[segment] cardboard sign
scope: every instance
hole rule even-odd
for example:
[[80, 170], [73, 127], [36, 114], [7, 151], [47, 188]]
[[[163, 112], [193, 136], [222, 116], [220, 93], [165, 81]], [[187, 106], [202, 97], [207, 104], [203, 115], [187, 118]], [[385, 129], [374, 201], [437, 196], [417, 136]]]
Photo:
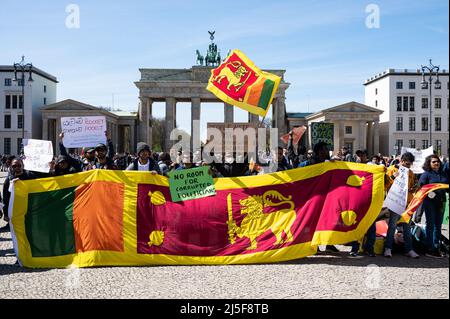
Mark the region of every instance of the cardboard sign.
[[316, 123], [311, 123], [311, 142], [313, 146], [320, 142], [324, 142], [328, 144], [328, 148], [331, 152], [334, 148], [334, 124], [332, 123], [314, 122]]
[[106, 146], [106, 139], [105, 132], [107, 129], [107, 124], [104, 116], [90, 116], [86, 117], [61, 117], [61, 127], [64, 134], [64, 138], [63, 143], [66, 148], [93, 147], [100, 143], [104, 143]]
[[216, 195], [215, 188], [212, 176], [208, 174], [209, 167], [205, 166], [191, 169], [179, 170], [169, 172], [169, 184], [172, 201], [176, 202], [200, 198]]
[[23, 161], [26, 170], [48, 173], [50, 169], [49, 162], [51, 162], [53, 158], [53, 149], [52, 142], [50, 141], [31, 139], [24, 139], [24, 153], [25, 157]]
[[400, 165], [399, 170], [399, 175], [395, 178], [394, 182], [389, 191], [384, 201], [383, 207], [386, 207], [397, 214], [402, 215], [406, 208], [408, 193], [408, 187], [409, 169]]
[[[300, 126], [302, 127], [297, 127], [293, 128], [293, 145], [297, 145], [299, 141], [303, 135], [306, 130], [306, 127], [304, 126]], [[289, 134], [290, 133], [286, 134], [279, 138], [285, 143], [288, 144], [289, 138]]]
[[425, 162], [425, 158], [428, 156], [433, 154], [433, 146], [430, 146], [429, 148], [421, 150], [413, 149], [415, 148], [410, 148], [402, 147], [401, 150], [401, 155], [407, 152], [409, 152], [413, 154], [415, 158], [415, 160], [412, 165], [410, 169], [412, 170], [414, 174], [421, 174], [424, 172], [422, 168]]

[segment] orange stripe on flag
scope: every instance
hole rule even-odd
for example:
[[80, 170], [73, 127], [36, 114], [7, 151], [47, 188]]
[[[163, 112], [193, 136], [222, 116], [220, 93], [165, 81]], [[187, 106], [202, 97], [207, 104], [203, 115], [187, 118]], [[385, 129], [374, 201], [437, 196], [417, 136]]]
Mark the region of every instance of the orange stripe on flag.
[[248, 98], [247, 103], [256, 106], [258, 106], [259, 98], [260, 100], [262, 90], [263, 90], [265, 79], [260, 77], [259, 81], [253, 85], [250, 89], [249, 97]]
[[123, 238], [123, 216], [124, 186], [122, 183], [118, 183], [106, 181], [96, 181], [94, 182], [80, 185], [76, 190], [73, 212], [73, 220], [76, 248], [76, 252], [83, 252], [97, 250], [101, 250], [124, 251]]

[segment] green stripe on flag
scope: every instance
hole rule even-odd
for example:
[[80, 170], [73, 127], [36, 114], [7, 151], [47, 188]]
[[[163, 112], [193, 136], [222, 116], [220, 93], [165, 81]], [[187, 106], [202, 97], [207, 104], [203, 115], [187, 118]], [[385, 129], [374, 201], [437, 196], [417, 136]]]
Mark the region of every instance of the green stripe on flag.
[[258, 104], [258, 106], [266, 110], [269, 104], [273, 91], [275, 83], [274, 81], [268, 79], [264, 82], [264, 86], [262, 90], [260, 98]]
[[75, 187], [60, 190], [29, 194], [28, 201], [28, 210], [25, 219], [25, 225], [27, 238], [30, 244], [32, 255], [34, 257], [46, 257], [63, 255], [75, 253], [75, 241], [73, 223], [73, 207], [75, 196]]

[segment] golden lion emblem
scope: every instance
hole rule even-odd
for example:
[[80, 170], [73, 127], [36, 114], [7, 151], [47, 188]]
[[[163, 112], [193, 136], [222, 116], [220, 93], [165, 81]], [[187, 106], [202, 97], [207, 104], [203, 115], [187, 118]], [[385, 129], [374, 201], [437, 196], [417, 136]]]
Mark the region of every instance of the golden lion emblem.
[[[237, 69], [234, 73], [229, 67], [224, 67], [220, 72], [212, 81], [216, 82], [220, 84], [223, 79], [227, 79], [228, 83], [227, 86], [227, 90], [231, 90], [231, 86], [234, 86], [236, 93], [246, 82], [250, 74], [248, 70], [238, 61], [228, 62], [226, 66], [231, 65]], [[247, 73], [249, 73], [246, 79], [242, 80]]]
[[[258, 195], [254, 195], [239, 201], [241, 208], [241, 214], [246, 215], [242, 221], [240, 227], [238, 227], [232, 216], [231, 194], [227, 196], [228, 212], [228, 232], [230, 244], [234, 244], [236, 236], [240, 238], [247, 237], [250, 241], [250, 246], [246, 249], [251, 250], [257, 249], [257, 243], [256, 238], [266, 232], [269, 228], [276, 237], [276, 245], [293, 241], [293, 236], [291, 232], [291, 228], [297, 216], [295, 210], [293, 201], [291, 200], [292, 196], [285, 197], [277, 191], [272, 190], [265, 192], [262, 196]], [[286, 207], [270, 213], [264, 213], [263, 210], [266, 207], [276, 207], [284, 205]], [[283, 241], [282, 237], [283, 231], [286, 235], [287, 239]]]

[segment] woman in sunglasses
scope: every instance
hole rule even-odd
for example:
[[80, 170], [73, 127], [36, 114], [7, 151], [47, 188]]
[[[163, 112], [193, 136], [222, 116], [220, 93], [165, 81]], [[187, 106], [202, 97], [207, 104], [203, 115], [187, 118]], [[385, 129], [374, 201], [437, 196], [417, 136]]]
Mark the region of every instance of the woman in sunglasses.
[[[426, 227], [427, 247], [428, 251], [426, 256], [439, 258], [443, 256], [440, 250], [441, 227], [443, 222], [444, 211], [446, 199], [445, 190], [437, 190], [433, 192], [430, 192], [423, 202], [422, 209], [424, 210], [426, 218]], [[448, 177], [443, 171], [441, 167], [441, 162], [438, 156], [433, 154], [427, 157], [423, 166], [424, 172], [421, 176], [419, 182], [420, 186], [433, 183], [440, 183], [449, 184]]]

